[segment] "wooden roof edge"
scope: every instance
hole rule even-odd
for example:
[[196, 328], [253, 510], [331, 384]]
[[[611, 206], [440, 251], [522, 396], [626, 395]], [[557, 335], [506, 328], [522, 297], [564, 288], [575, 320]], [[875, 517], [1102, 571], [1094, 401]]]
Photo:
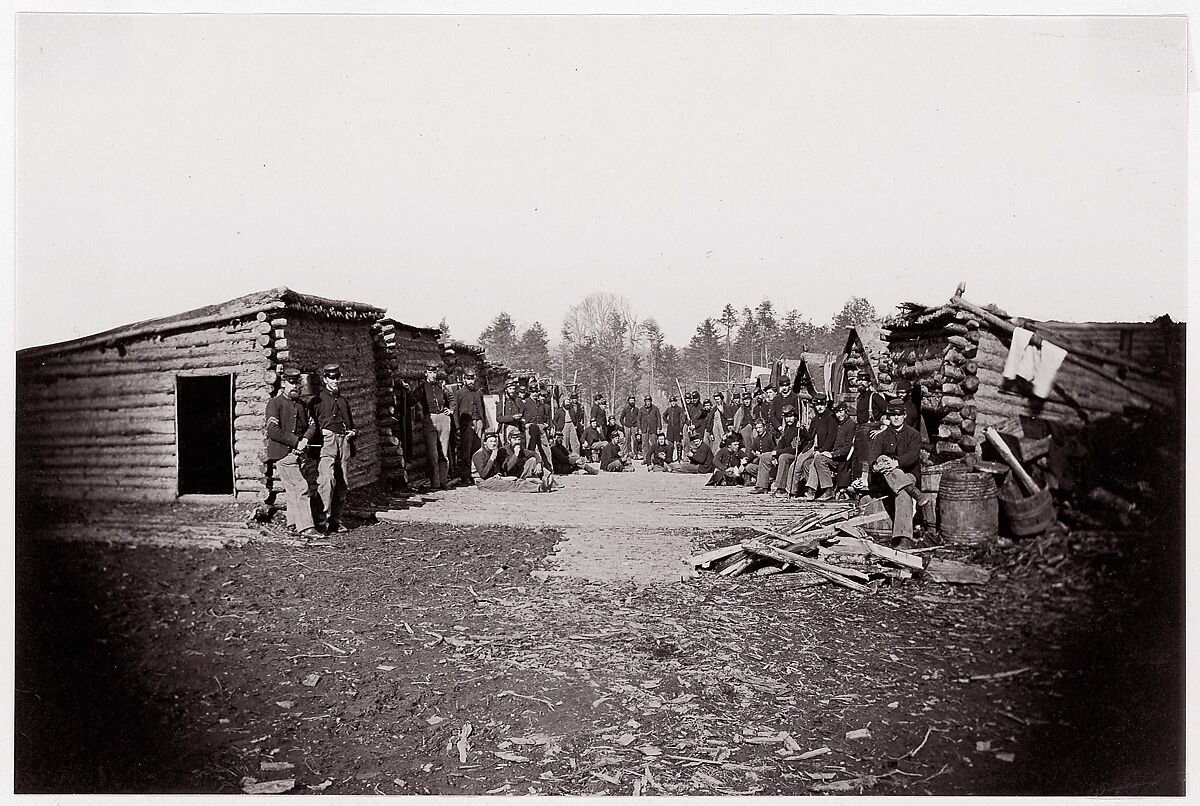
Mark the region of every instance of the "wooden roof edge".
[[415, 325], [403, 322], [387, 316], [385, 316], [376, 321], [380, 324], [388, 324], [398, 329], [402, 329], [433, 334], [437, 337], [441, 337], [441, 329], [437, 327], [431, 327]]
[[128, 340], [180, 331], [243, 318], [267, 311], [284, 310], [292, 306], [339, 308], [368, 316], [382, 316], [383, 309], [361, 303], [326, 299], [293, 291], [282, 286], [241, 296], [221, 303], [189, 310], [181, 313], [144, 320], [79, 338], [26, 348], [17, 352], [18, 359], [28, 359], [102, 346], [114, 345]]

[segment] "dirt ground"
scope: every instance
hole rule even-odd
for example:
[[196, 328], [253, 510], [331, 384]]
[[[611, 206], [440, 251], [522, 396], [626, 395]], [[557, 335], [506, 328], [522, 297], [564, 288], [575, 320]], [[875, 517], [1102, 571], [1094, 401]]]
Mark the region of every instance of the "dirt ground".
[[[546, 573], [561, 568], [563, 534], [584, 526], [462, 523], [448, 496], [423, 506], [411, 522], [358, 523], [332, 546], [308, 548], [254, 539], [237, 548], [184, 548], [36, 539], [46, 511], [21, 517], [17, 544], [16, 785], [17, 792], [237, 793], [254, 782], [275, 782], [299, 794], [800, 794], [804, 793], [1177, 795], [1183, 792], [1182, 536], [1177, 526], [1137, 532], [1080, 532], [983, 550], [943, 553], [989, 566], [993, 581], [977, 587], [904, 582], [869, 596], [829, 586], [774, 593], [756, 579], [723, 579], [703, 572], [692, 579], [650, 582]], [[745, 526], [770, 506], [738, 490], [715, 490], [730, 518], [704, 520], [689, 539], [695, 552], [751, 535]], [[179, 524], [244, 519], [245, 508], [178, 508], [171, 510]], [[685, 533], [669, 512], [657, 530], [628, 527], [615, 514], [607, 527], [633, 529], [652, 548], [657, 533]], [[548, 506], [556, 494], [528, 497], [527, 507]]]

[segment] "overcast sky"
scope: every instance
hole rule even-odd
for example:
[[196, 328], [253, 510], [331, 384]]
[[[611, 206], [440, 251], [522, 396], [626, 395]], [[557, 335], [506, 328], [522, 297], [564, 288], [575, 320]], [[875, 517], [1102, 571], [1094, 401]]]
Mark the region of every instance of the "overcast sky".
[[280, 285], [306, 293], [373, 303], [416, 325], [447, 319], [455, 336], [471, 341], [501, 308], [523, 325], [538, 319], [554, 336], [568, 306], [593, 290], [626, 294], [639, 314], [656, 316], [671, 342], [685, 345], [699, 319], [770, 297], [780, 311], [794, 307], [817, 323], [827, 322], [850, 295], [865, 296], [885, 312], [900, 301], [943, 301], [965, 279], [968, 298], [1032, 317], [1092, 320], [1186, 319], [1186, 20], [1182, 18], [786, 17], [495, 17], [42, 15], [20, 15], [17, 25], [17, 347], [62, 340]]

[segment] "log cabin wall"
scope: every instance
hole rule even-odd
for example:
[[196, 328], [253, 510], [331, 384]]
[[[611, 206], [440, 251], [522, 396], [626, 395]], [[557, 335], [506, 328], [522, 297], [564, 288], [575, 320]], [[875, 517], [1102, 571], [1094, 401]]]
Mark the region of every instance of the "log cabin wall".
[[[280, 334], [275, 340], [276, 358], [281, 365], [293, 366], [313, 376], [312, 387], [320, 388], [319, 370], [323, 366], [332, 363], [340, 364], [342, 376], [340, 392], [348, 401], [355, 426], [355, 457], [350, 461], [347, 482], [350, 490], [381, 481], [381, 463], [378, 385], [376, 369], [375, 343], [369, 319], [340, 320], [327, 318], [300, 310], [288, 309], [284, 325], [274, 327]], [[261, 441], [265, 444], [261, 420], [258, 424]]]
[[383, 319], [377, 324], [378, 338], [387, 357], [387, 366], [394, 385], [396, 429], [393, 435], [397, 438], [396, 455], [401, 457], [403, 464], [399, 467], [389, 465], [389, 473], [403, 473], [410, 484], [428, 476], [423, 429], [420, 420], [416, 415], [413, 398], [408, 390], [424, 379], [425, 367], [431, 362], [439, 366], [443, 365], [443, 352], [438, 340], [440, 335], [438, 330], [407, 325], [391, 319]]
[[177, 376], [232, 376], [232, 440], [233, 486], [237, 496], [262, 496], [266, 492], [261, 465], [265, 457], [262, 428], [272, 375], [260, 341], [259, 322], [252, 313], [245, 318], [171, 333], [143, 335], [106, 345], [23, 351], [17, 362], [16, 423], [17, 488], [22, 495], [44, 498], [87, 498], [117, 500], [168, 500], [179, 493], [176, 415]]
[[[1170, 405], [1178, 376], [1152, 376], [1130, 371], [1117, 378], [1116, 368], [1096, 361], [1090, 364], [1115, 377], [1107, 378], [1076, 361], [1066, 361], [1059, 370], [1053, 392], [1044, 400], [1032, 395], [1028, 381], [1004, 379], [1002, 375], [1012, 336], [980, 321], [969, 312], [948, 306], [913, 311], [890, 319], [885, 336], [898, 377], [921, 387], [921, 407], [936, 455], [943, 459], [975, 451], [987, 426], [1009, 431], [1020, 431], [1020, 416], [1037, 417], [1070, 425], [1081, 425], [1094, 418], [1125, 414], [1129, 407], [1149, 408], [1153, 402]], [[1182, 325], [1164, 328], [1158, 323], [1063, 323], [1041, 323], [1079, 344], [1096, 347], [1133, 336], [1134, 345], [1142, 334], [1143, 351], [1157, 350], [1155, 361], [1145, 358], [1148, 369], [1162, 362], [1172, 340], [1182, 341]], [[1093, 329], [1100, 335], [1095, 345], [1091, 338]]]

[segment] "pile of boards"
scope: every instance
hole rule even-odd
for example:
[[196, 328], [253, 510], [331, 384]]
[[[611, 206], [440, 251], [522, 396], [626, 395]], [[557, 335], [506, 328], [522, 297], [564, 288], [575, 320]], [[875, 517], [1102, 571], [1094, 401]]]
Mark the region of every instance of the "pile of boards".
[[862, 593], [872, 593], [885, 581], [923, 578], [942, 583], [985, 584], [991, 576], [986, 569], [956, 561], [934, 558], [925, 550], [920, 552], [904, 551], [883, 546], [869, 540], [861, 527], [888, 517], [885, 512], [864, 513], [865, 501], [858, 506], [830, 513], [826, 508], [812, 513], [779, 532], [751, 526], [761, 537], [742, 541], [693, 556], [688, 560], [694, 568], [711, 570], [725, 577], [743, 576], [762, 577], [766, 586], [779, 590], [831, 583]]

